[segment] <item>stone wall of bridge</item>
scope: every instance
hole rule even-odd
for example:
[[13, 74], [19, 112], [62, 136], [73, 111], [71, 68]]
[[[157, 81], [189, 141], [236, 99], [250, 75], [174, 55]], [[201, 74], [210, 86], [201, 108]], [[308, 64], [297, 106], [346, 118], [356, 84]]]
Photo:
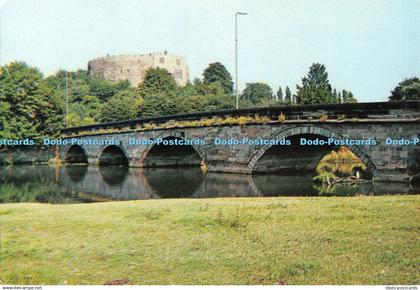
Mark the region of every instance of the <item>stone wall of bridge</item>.
[[[376, 139], [379, 143], [374, 146], [348, 146], [365, 164], [369, 172], [376, 180], [405, 181], [414, 174], [412, 162], [418, 155], [419, 146], [392, 146], [384, 144], [385, 138], [402, 139], [420, 138], [420, 125], [419, 121], [411, 122], [330, 122], [322, 123], [309, 121], [283, 124], [259, 124], [240, 126], [222, 126], [161, 129], [132, 132], [108, 134], [88, 135], [77, 138], [83, 139], [118, 140], [122, 143], [118, 146], [127, 158], [129, 166], [133, 167], [182, 165], [187, 162], [198, 164], [197, 160], [205, 163], [210, 172], [248, 173], [257, 172], [268, 172], [280, 170], [313, 170], [324, 154], [329, 152], [334, 147], [319, 147], [311, 153], [304, 154], [293, 152], [289, 146], [282, 146], [273, 151], [272, 146], [240, 145], [214, 145], [214, 138], [255, 139], [288, 139], [303, 136], [310, 138], [363, 139]], [[205, 145], [192, 145], [193, 150], [184, 154], [178, 155], [177, 150], [173, 150], [173, 156], [161, 155], [166, 158], [159, 158], [159, 154], [154, 153], [154, 159], [150, 160], [153, 145], [129, 145], [129, 139], [156, 139], [158, 138], [175, 138], [189, 140], [197, 138], [205, 141]], [[105, 146], [82, 146], [89, 164], [101, 164], [101, 156]], [[70, 146], [62, 146], [60, 152], [62, 159], [65, 160]], [[164, 160], [171, 160], [170, 165]], [[276, 151], [280, 154], [272, 154]]]

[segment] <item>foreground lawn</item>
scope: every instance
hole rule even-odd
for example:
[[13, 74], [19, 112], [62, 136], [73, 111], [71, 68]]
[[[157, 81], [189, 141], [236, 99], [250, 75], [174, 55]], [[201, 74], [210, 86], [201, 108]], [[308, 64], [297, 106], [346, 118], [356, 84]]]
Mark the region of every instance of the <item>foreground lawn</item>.
[[143, 284], [420, 284], [419, 270], [420, 254], [419, 236], [420, 220], [419, 216], [420, 196], [382, 196], [378, 197], [325, 197], [303, 198], [299, 197], [257, 198], [156, 200], [69, 205], [25, 204], [0, 204], [1, 241], [0, 284], [99, 284], [112, 283]]

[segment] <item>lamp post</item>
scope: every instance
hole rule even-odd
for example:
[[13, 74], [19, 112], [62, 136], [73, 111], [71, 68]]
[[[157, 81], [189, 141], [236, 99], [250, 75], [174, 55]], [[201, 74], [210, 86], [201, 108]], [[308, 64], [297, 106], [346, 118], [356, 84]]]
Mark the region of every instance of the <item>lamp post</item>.
[[247, 13], [241, 12], [236, 12], [235, 17], [235, 86], [236, 104], [236, 109], [239, 109], [239, 104], [238, 85], [238, 34], [237, 23], [238, 15], [247, 15]]

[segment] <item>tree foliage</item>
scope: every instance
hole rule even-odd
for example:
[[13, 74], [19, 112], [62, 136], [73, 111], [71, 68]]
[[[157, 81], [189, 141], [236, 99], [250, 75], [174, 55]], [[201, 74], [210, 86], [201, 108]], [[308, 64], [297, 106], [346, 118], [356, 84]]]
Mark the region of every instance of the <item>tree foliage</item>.
[[113, 83], [109, 81], [103, 79], [98, 78], [94, 78], [89, 81], [90, 88], [90, 94], [97, 97], [102, 101], [105, 102], [120, 91], [124, 90], [130, 87], [130, 84], [128, 80], [120, 81]]
[[145, 99], [153, 97], [157, 95], [167, 95], [175, 93], [176, 89], [177, 89], [177, 85], [173, 77], [166, 69], [160, 68], [150, 68], [146, 71], [146, 75], [143, 83], [139, 87], [139, 92], [141, 96]]
[[309, 69], [308, 75], [302, 78], [302, 84], [297, 86], [297, 90], [296, 95], [298, 103], [305, 104], [323, 104], [332, 103], [333, 98], [332, 93], [331, 86], [328, 79], [328, 74], [324, 65], [317, 63], [313, 63]]
[[143, 99], [136, 94], [135, 90], [128, 89], [119, 92], [107, 101], [101, 108], [99, 113], [101, 122], [107, 122], [125, 120], [133, 119], [137, 117], [137, 114], [141, 104], [143, 103]]
[[155, 117], [159, 116], [170, 115], [179, 113], [178, 105], [175, 98], [164, 94], [158, 94], [151, 97], [145, 98], [139, 112], [139, 117], [150, 117], [154, 116]]
[[303, 104], [321, 104], [348, 103], [353, 103], [357, 102], [357, 100], [350, 91], [343, 90], [341, 97], [333, 90], [329, 82], [328, 78], [328, 74], [324, 65], [317, 63], [315, 63], [310, 66], [308, 74], [302, 78], [302, 84], [297, 86], [296, 99], [296, 103]]
[[13, 62], [0, 68], [0, 111], [2, 111], [0, 137], [17, 139], [32, 138], [36, 139], [44, 135], [55, 135], [62, 122], [62, 105], [58, 99], [54, 97], [53, 91], [43, 79], [42, 75], [38, 69], [29, 66], [22, 62]]
[[276, 99], [279, 103], [283, 103], [283, 92], [281, 87], [280, 85], [276, 93]]
[[[350, 91], [342, 90], [341, 99], [342, 103], [357, 103], [357, 100]], [[338, 104], [340, 100], [337, 100], [337, 102]]]
[[420, 79], [417, 77], [413, 77], [404, 80], [397, 85], [391, 92], [391, 96], [389, 96], [389, 101], [403, 101], [416, 100], [420, 100]]
[[267, 84], [259, 82], [255, 83], [247, 83], [245, 88], [241, 95], [241, 99], [248, 102], [253, 105], [260, 105], [264, 103], [266, 103], [272, 99], [272, 97], [273, 93], [271, 87]]
[[225, 93], [232, 93], [233, 91], [233, 83], [231, 74], [228, 72], [224, 65], [219, 62], [214, 62], [216, 63], [212, 63], [204, 70], [203, 75], [203, 82], [206, 84], [210, 84], [218, 82], [222, 87]]
[[292, 96], [291, 91], [288, 85], [285, 90], [285, 104], [287, 105], [291, 105], [292, 103]]
[[69, 127], [90, 125], [100, 121], [98, 117], [102, 106], [102, 103], [98, 97], [90, 95], [86, 95], [81, 98], [80, 101], [74, 102], [69, 103], [69, 115], [68, 119]]

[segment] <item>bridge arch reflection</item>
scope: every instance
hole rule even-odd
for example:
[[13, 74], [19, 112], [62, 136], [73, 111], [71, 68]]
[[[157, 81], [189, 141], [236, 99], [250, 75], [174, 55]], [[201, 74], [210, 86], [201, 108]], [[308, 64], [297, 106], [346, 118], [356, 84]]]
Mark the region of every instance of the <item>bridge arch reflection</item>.
[[[77, 180], [69, 176], [70, 171], [66, 170], [60, 175], [59, 184], [69, 190], [106, 198], [112, 200], [135, 200], [165, 198], [201, 198], [224, 197], [283, 196], [338, 195], [373, 194], [395, 194], [419, 192], [418, 187], [413, 189], [402, 183], [363, 183], [355, 185], [340, 185], [329, 188], [318, 188], [312, 181], [312, 176], [308, 175], [300, 176], [287, 176], [275, 174], [254, 175], [246, 174], [218, 173], [208, 172], [204, 175], [198, 167], [188, 167], [175, 169], [165, 168], [125, 168], [128, 170], [115, 173], [121, 175], [112, 181], [105, 180], [112, 175], [112, 166], [88, 166], [86, 172], [81, 168], [76, 169], [83, 172], [84, 178]], [[104, 172], [108, 167], [110, 172]]]
[[99, 172], [104, 182], [105, 183], [110, 186], [118, 186], [124, 183], [124, 182], [128, 175], [129, 171], [129, 167], [124, 165], [110, 165], [108, 166], [99, 166]]
[[80, 182], [86, 177], [87, 173], [88, 166], [86, 165], [74, 166], [76, 165], [65, 165], [64, 167], [66, 173], [72, 182]]

